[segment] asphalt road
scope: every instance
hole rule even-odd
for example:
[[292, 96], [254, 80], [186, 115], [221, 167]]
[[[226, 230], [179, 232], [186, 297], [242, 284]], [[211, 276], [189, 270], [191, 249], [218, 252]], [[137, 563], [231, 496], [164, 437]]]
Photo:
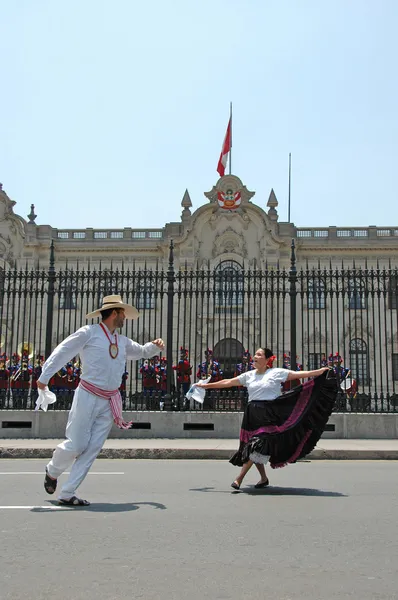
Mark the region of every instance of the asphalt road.
[[397, 599], [398, 595], [397, 561], [398, 557], [398, 462], [326, 461], [305, 462], [269, 473], [272, 486], [265, 490], [253, 490], [257, 478], [254, 469], [247, 477], [247, 485], [238, 493], [228, 487], [238, 470], [224, 461], [181, 461], [98, 460], [81, 488], [81, 495], [94, 503], [87, 509], [58, 508], [42, 487], [44, 460], [1, 460], [0, 465], [0, 599], [6, 600], [58, 598], [62, 600], [116, 600], [128, 598], [150, 600], [177, 600], [267, 598], [278, 600], [312, 600], [350, 598], [361, 600]]

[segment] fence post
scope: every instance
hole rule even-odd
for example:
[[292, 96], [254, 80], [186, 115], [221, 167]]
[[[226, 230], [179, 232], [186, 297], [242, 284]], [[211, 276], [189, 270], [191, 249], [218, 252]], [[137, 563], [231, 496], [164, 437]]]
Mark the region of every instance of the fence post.
[[48, 286], [47, 309], [46, 329], [45, 346], [45, 358], [47, 359], [51, 353], [52, 349], [52, 342], [53, 320], [54, 299], [55, 291], [55, 270], [54, 263], [55, 265], [54, 248], [54, 242], [52, 239], [50, 250], [50, 259], [48, 273]]
[[[296, 259], [295, 252], [295, 241], [292, 239], [289, 277], [290, 287], [289, 293], [290, 297], [290, 369], [296, 371], [296, 357], [297, 353], [296, 348], [297, 324], [297, 311], [296, 307], [297, 291], [296, 287], [297, 279]], [[296, 381], [292, 381], [292, 388], [298, 383]]]
[[167, 392], [165, 396], [165, 408], [171, 410], [172, 406], [173, 378], [173, 372], [172, 368], [173, 362], [173, 335], [174, 313], [174, 285], [175, 281], [174, 262], [174, 247], [173, 240], [171, 239], [169, 249], [169, 262], [167, 274], [168, 289], [167, 294], [168, 301], [167, 308], [167, 334], [166, 347], [167, 369]]

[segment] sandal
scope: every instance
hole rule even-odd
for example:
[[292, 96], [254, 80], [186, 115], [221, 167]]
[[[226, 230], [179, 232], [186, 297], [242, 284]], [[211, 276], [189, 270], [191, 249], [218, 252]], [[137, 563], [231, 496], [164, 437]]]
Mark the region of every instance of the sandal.
[[240, 485], [234, 481], [235, 482], [231, 483], [231, 487], [236, 490], [239, 490], [240, 489]]
[[45, 474], [44, 487], [47, 493], [50, 494], [54, 494], [56, 490], [57, 486], [57, 479], [52, 478], [49, 476], [47, 468], [45, 470]]
[[73, 507], [80, 506], [89, 506], [90, 502], [86, 500], [78, 498], [79, 497], [73, 496], [69, 499], [59, 499], [59, 505], [70, 506], [75, 506]]
[[257, 483], [254, 487], [256, 489], [262, 489], [268, 486], [269, 485], [269, 481], [267, 477], [267, 480], [264, 482]]

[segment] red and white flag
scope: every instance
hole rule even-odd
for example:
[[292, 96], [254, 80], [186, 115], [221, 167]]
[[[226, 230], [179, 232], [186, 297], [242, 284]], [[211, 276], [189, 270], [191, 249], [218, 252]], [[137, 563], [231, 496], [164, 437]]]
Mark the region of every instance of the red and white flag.
[[220, 176], [223, 177], [225, 173], [225, 168], [227, 163], [228, 157], [232, 147], [232, 117], [230, 117], [220, 156], [218, 163], [217, 170]]

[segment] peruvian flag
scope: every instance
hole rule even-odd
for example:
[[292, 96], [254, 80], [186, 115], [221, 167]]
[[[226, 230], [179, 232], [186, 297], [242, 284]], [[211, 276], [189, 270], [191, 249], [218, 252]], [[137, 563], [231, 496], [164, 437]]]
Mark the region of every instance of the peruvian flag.
[[230, 117], [229, 121], [221, 152], [218, 163], [217, 170], [220, 176], [223, 177], [225, 173], [225, 168], [227, 163], [228, 157], [232, 147], [232, 117]]

